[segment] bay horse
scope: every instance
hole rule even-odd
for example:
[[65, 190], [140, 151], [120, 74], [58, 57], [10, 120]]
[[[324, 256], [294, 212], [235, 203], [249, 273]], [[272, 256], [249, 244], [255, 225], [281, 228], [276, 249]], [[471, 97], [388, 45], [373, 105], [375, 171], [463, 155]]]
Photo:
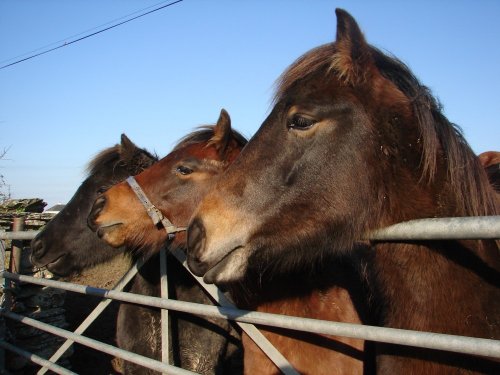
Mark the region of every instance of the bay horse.
[[[158, 157], [136, 146], [127, 136], [121, 135], [121, 143], [102, 151], [89, 163], [88, 176], [62, 211], [51, 220], [31, 243], [32, 262], [35, 266], [45, 267], [58, 276], [66, 276], [77, 273], [96, 264], [102, 263], [120, 254], [127, 254], [132, 262], [138, 259], [141, 255], [136, 253], [136, 249], [125, 246], [113, 247], [98, 238], [87, 224], [87, 218], [94, 202], [99, 194], [130, 176], [138, 174], [158, 161]], [[216, 322], [171, 312], [170, 316], [171, 352], [171, 362], [186, 369], [206, 374], [224, 373], [241, 367], [239, 335], [225, 322]], [[121, 303], [117, 317], [116, 338], [119, 347], [151, 358], [160, 359], [161, 351], [160, 310], [126, 303]], [[210, 303], [210, 301], [194, 279], [173, 257], [169, 257], [168, 265], [169, 295], [182, 300], [201, 303]], [[160, 296], [159, 255], [153, 255], [138, 272], [128, 290], [134, 293], [152, 296]], [[157, 373], [143, 367], [124, 361], [121, 372], [125, 374], [146, 374]], [[196, 132], [186, 137], [184, 142], [188, 142], [200, 135]]]
[[[229, 121], [226, 134], [203, 139], [182, 148], [178, 148], [154, 165], [136, 176], [136, 180], [147, 196], [174, 225], [182, 225], [188, 222], [198, 203], [215, 181], [236, 158], [244, 143], [241, 138], [230, 137]], [[341, 267], [335, 267], [329, 263], [328, 272], [322, 272], [322, 278], [311, 283], [300, 273], [298, 282], [290, 277], [276, 277], [271, 273], [257, 275], [254, 281], [230, 288], [231, 296], [235, 296], [237, 305], [247, 307], [258, 307], [263, 311], [282, 313], [313, 318], [326, 316], [332, 320], [360, 323], [357, 305], [361, 298], [356, 299], [362, 291], [361, 283], [353, 276], [355, 265], [349, 260]], [[105, 241], [114, 246], [126, 246], [136, 248], [159, 249], [167, 238], [164, 230], [153, 225], [145, 210], [128, 184], [120, 183], [103, 193], [96, 201], [89, 217], [89, 224]], [[362, 373], [364, 364], [364, 344], [362, 340], [342, 339], [310, 334], [297, 334], [277, 329], [263, 329], [264, 334], [300, 372], [320, 374], [335, 372], [347, 374]], [[247, 336], [243, 333], [244, 357], [244, 373], [249, 374], [276, 373], [277, 369]], [[172, 245], [185, 247], [185, 232], [175, 235]], [[290, 292], [277, 301], [272, 297], [285, 288]], [[321, 354], [321, 359], [316, 358], [310, 353]], [[249, 285], [255, 285], [248, 294]]]
[[[194, 273], [213, 283], [235, 283], [243, 279], [250, 270], [275, 268], [286, 274], [298, 267], [313, 269], [323, 259], [337, 254], [349, 257], [361, 248], [367, 249], [362, 256], [369, 295], [367, 299], [376, 324], [381, 326], [496, 339], [500, 339], [500, 253], [496, 241], [411, 241], [371, 242], [366, 240], [368, 234], [373, 230], [411, 219], [437, 217], [499, 215], [499, 202], [485, 172], [457, 126], [448, 121], [430, 92], [401, 61], [369, 45], [353, 17], [344, 10], [337, 9], [337, 34], [335, 42], [312, 49], [293, 63], [279, 78], [273, 109], [236, 161], [215, 184], [200, 204], [188, 227], [188, 264]], [[375, 346], [377, 371], [384, 374], [500, 373], [500, 362], [485, 358], [381, 343]], [[308, 278], [315, 279], [315, 273], [311, 271]]]

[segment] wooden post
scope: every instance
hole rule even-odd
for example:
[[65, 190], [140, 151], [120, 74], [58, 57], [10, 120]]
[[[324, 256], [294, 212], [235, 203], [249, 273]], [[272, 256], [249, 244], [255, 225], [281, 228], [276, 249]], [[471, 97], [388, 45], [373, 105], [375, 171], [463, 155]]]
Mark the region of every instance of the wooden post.
[[[12, 240], [12, 247], [10, 267], [11, 272], [20, 274], [21, 272], [22, 253], [23, 247], [23, 240]], [[19, 231], [23, 231], [25, 226], [25, 217], [18, 217], [13, 219], [13, 224], [12, 231], [15, 232]]]

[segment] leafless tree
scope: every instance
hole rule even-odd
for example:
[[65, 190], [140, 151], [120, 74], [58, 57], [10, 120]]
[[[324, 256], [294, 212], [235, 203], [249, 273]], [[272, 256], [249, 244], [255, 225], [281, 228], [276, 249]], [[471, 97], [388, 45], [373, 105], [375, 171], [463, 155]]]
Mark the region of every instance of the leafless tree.
[[[0, 203], [2, 203], [6, 200], [10, 199], [11, 195], [10, 190], [10, 185], [8, 185], [5, 181], [4, 176], [1, 172], [0, 175]], [[8, 149], [4, 149], [4, 150], [0, 152], [0, 160], [4, 159], [6, 154], [7, 154]]]

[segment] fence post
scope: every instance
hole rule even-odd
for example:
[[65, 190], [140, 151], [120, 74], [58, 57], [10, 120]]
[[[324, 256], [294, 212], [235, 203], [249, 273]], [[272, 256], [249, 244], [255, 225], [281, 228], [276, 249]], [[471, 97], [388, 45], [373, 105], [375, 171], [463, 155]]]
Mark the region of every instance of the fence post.
[[[23, 247], [23, 240], [12, 240], [12, 246], [10, 268], [11, 272], [20, 274], [21, 272], [22, 253]], [[12, 231], [14, 232], [23, 231], [25, 226], [25, 217], [18, 217], [13, 219], [13, 224]]]

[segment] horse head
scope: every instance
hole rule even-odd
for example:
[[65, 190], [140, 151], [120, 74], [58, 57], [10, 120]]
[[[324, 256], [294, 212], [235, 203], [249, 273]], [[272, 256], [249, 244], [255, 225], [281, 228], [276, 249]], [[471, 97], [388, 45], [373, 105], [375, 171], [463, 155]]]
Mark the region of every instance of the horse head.
[[368, 231], [405, 220], [424, 217], [482, 215], [493, 210], [494, 205], [484, 171], [458, 129], [446, 119], [428, 89], [420, 83], [403, 63], [368, 44], [355, 20], [345, 11], [337, 10], [337, 41], [313, 49], [294, 62], [283, 74], [278, 82], [274, 108], [246, 147], [243, 153], [201, 202], [188, 229], [188, 263], [195, 274], [204, 276], [207, 282], [230, 282], [241, 278], [249, 267], [265, 268], [278, 261], [283, 270], [316, 262], [328, 253], [344, 253], [355, 247]]
[[[135, 176], [135, 180], [149, 200], [161, 213], [173, 223], [179, 226], [187, 224], [200, 199], [211, 185], [215, 177], [221, 174], [236, 157], [246, 142], [244, 138], [231, 128], [230, 117], [223, 109], [215, 126], [207, 126], [187, 136], [175, 147], [173, 151], [150, 168]], [[141, 248], [156, 252], [168, 238], [167, 233], [162, 225], [153, 223], [144, 207], [128, 183], [121, 182], [103, 193], [96, 199], [88, 219], [89, 227], [110, 245], [115, 247], [126, 246], [133, 249]], [[178, 233], [174, 241], [175, 246], [185, 243], [185, 233]]]
[[135, 175], [154, 163], [158, 159], [145, 150], [137, 147], [126, 135], [122, 134], [121, 143], [100, 152], [88, 166], [88, 176], [62, 211], [57, 214], [32, 241], [31, 246], [32, 251], [31, 260], [34, 265], [40, 267], [46, 266], [51, 272], [60, 275], [68, 275], [111, 258], [122, 252], [121, 248], [116, 249], [99, 240], [86, 224], [86, 220], [93, 203], [101, 190], [113, 185], [131, 175]]

